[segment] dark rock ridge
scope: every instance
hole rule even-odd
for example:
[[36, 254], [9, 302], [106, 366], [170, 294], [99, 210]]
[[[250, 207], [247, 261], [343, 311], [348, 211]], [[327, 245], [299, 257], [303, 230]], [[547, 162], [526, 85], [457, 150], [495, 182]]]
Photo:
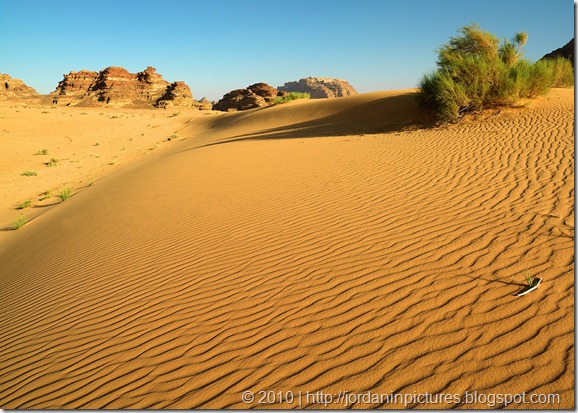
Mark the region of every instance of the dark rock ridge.
[[144, 71], [133, 74], [121, 67], [110, 66], [99, 72], [83, 70], [76, 72], [70, 72], [58, 85], [55, 91], [50, 94], [55, 105], [87, 106], [108, 105], [118, 107], [162, 107], [173, 106], [194, 107], [195, 103], [189, 88], [184, 82], [177, 82], [169, 83], [152, 67], [147, 67]]
[[545, 59], [554, 59], [559, 56], [563, 57], [570, 60], [573, 66], [575, 62], [574, 53], [574, 37], [567, 44], [562, 47], [555, 50], [543, 56], [540, 60]]
[[217, 102], [213, 107], [214, 110], [227, 111], [245, 110], [272, 105], [277, 96], [281, 96], [285, 94], [280, 92], [271, 86], [265, 83], [256, 83], [245, 89], [240, 89], [234, 90], [224, 95], [222, 99]]
[[14, 78], [6, 74], [0, 74], [0, 99], [5, 100], [28, 100], [33, 99], [35, 100], [41, 98], [41, 96], [36, 90], [31, 87], [27, 86], [22, 80]]
[[359, 93], [345, 80], [339, 79], [326, 78], [308, 77], [292, 82], [288, 82], [278, 88], [280, 91], [291, 92], [309, 93], [312, 99], [319, 98], [334, 98], [355, 95]]

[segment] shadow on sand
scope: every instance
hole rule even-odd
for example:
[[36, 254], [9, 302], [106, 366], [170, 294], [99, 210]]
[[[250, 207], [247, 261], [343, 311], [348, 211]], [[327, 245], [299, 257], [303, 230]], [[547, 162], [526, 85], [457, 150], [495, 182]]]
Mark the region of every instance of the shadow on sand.
[[[337, 110], [327, 110], [330, 114], [307, 120], [299, 121], [282, 126], [270, 128], [258, 129], [259, 120], [270, 111], [278, 107], [268, 107], [255, 109], [245, 113], [238, 112], [229, 117], [217, 119], [206, 134], [225, 133], [224, 137], [202, 143], [196, 148], [249, 140], [260, 140], [343, 136], [384, 133], [391, 132], [432, 128], [436, 125], [435, 115], [431, 112], [418, 108], [414, 92], [400, 95], [390, 96], [342, 108], [336, 106]], [[295, 119], [314, 116], [306, 116], [308, 107], [314, 112], [325, 107], [312, 102], [312, 106], [301, 106], [287, 107], [287, 113], [295, 112]], [[250, 130], [245, 133], [235, 133], [235, 131]], [[228, 129], [232, 134], [226, 135]], [[319, 102], [330, 106], [326, 102]]]

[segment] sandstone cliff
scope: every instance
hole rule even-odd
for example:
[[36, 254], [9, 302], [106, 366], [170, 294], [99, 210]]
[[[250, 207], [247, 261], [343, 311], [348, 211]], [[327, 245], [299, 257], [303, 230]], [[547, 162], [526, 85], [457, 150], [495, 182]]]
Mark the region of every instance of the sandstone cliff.
[[98, 72], [83, 70], [76, 72], [70, 72], [58, 85], [55, 91], [51, 93], [53, 104], [78, 106], [87, 105], [108, 105], [118, 107], [148, 107], [183, 106], [192, 107], [194, 103], [192, 98], [192, 94], [188, 86], [182, 82], [168, 83], [160, 74], [156, 73], [156, 69], [149, 66], [143, 71], [135, 74], [129, 73], [125, 68], [112, 66]]
[[0, 100], [13, 100], [17, 101], [22, 100], [36, 100], [41, 98], [41, 95], [37, 93], [35, 89], [26, 85], [22, 80], [13, 78], [6, 74], [0, 74]]
[[163, 95], [155, 101], [155, 106], [158, 107], [181, 106], [192, 106], [193, 102], [193, 96], [189, 87], [182, 81], [178, 81], [171, 84], [166, 88]]
[[319, 98], [332, 98], [355, 95], [359, 93], [345, 80], [339, 79], [307, 77], [293, 82], [288, 82], [278, 88], [280, 91], [293, 92], [309, 93], [312, 99]]

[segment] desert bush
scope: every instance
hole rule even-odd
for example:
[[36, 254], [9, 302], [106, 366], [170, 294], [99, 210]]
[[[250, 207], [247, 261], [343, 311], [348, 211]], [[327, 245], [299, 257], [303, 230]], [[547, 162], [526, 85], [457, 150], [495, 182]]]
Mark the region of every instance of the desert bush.
[[551, 79], [552, 83], [551, 87], [572, 87], [574, 84], [574, 69], [571, 63], [568, 59], [559, 56], [554, 59], [541, 60], [537, 63], [541, 62], [545, 63], [548, 69], [551, 73]]
[[52, 158], [47, 162], [44, 164], [49, 167], [54, 167], [58, 165], [59, 161], [59, 160], [55, 158]]
[[31, 200], [26, 200], [16, 206], [16, 209], [23, 209], [27, 208], [31, 206], [32, 202]]
[[459, 34], [438, 50], [437, 70], [422, 77], [419, 84], [418, 102], [423, 107], [434, 108], [442, 121], [454, 121], [460, 119], [465, 112], [477, 111], [487, 107], [515, 105], [520, 98], [533, 98], [544, 93], [552, 86], [565, 86], [573, 84], [573, 68], [567, 59], [545, 60], [539, 61], [533, 64], [523, 58], [523, 47], [527, 40], [527, 33], [517, 33], [512, 40], [504, 40], [501, 45], [496, 37], [474, 24], [459, 30]]
[[48, 191], [45, 191], [39, 195], [40, 197], [39, 201], [43, 201], [52, 197], [53, 195], [51, 190], [46, 190]]
[[60, 192], [58, 196], [61, 200], [63, 202], [71, 197], [71, 190], [68, 188], [63, 188]]
[[37, 172], [35, 171], [26, 171], [20, 174], [23, 176], [27, 176], [28, 177], [33, 176], [37, 176]]
[[276, 97], [273, 103], [275, 105], [288, 102], [293, 100], [302, 99], [310, 99], [310, 94], [305, 92], [290, 92], [290, 93], [284, 96], [280, 96]]
[[23, 226], [28, 222], [28, 220], [23, 214], [16, 219], [14, 221], [11, 226], [11, 227], [13, 230], [17, 230]]

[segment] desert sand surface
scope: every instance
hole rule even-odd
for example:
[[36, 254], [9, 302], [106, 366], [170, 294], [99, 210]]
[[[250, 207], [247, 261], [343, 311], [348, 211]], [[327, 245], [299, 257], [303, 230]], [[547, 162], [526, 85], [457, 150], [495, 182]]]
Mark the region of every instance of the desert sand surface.
[[[107, 138], [105, 129], [98, 129], [99, 110], [80, 115], [56, 108], [55, 113], [5, 112], [3, 139], [12, 136], [25, 161], [2, 160], [1, 186], [15, 188], [1, 199], [1, 211], [40, 191], [18, 173], [31, 168], [51, 174], [32, 153], [46, 146], [55, 157], [78, 159], [87, 170], [47, 177], [46, 188], [69, 182], [82, 186], [101, 172], [100, 178], [64, 202], [45, 208], [18, 231], [4, 231], [0, 243], [0, 407], [9, 409], [76, 408], [302, 408], [499, 407], [481, 403], [368, 403], [354, 397], [336, 401], [338, 392], [384, 394], [538, 394], [559, 394], [558, 402], [514, 404], [516, 408], [574, 408], [574, 89], [556, 89], [524, 108], [504, 110], [446, 127], [424, 127], [411, 91], [381, 92], [331, 100], [294, 102], [264, 109], [210, 116], [188, 114], [151, 120], [154, 111], [125, 111], [125, 141]], [[44, 144], [45, 123], [16, 139], [10, 119], [73, 119], [70, 148], [63, 138]], [[526, 271], [544, 280], [537, 290], [520, 298], [515, 295], [524, 285]], [[294, 400], [259, 404], [262, 390], [294, 395]], [[175, 130], [181, 140], [162, 143], [163, 148], [146, 155], [146, 146], [158, 143]], [[123, 146], [132, 153], [116, 167], [107, 165]], [[328, 405], [305, 395], [321, 392], [335, 396]], [[143, 132], [149, 141], [144, 147], [130, 146]], [[241, 399], [244, 391], [252, 391], [256, 398], [246, 403]], [[10, 186], [15, 178], [27, 184]]]
[[[39, 215], [43, 208], [60, 202], [58, 195], [63, 188], [69, 188], [73, 195], [116, 171], [132, 164], [137, 160], [163, 150], [175, 142], [186, 138], [179, 133], [190, 119], [200, 116], [219, 116], [218, 112], [180, 109], [164, 110], [149, 110], [84, 107], [57, 107], [21, 104], [5, 101], [0, 103], [0, 218], [0, 228], [8, 229], [15, 219], [22, 214], [31, 219]], [[6, 231], [0, 231], [0, 246], [7, 238]], [[27, 207], [19, 210], [17, 206], [27, 201], [31, 204]]]

